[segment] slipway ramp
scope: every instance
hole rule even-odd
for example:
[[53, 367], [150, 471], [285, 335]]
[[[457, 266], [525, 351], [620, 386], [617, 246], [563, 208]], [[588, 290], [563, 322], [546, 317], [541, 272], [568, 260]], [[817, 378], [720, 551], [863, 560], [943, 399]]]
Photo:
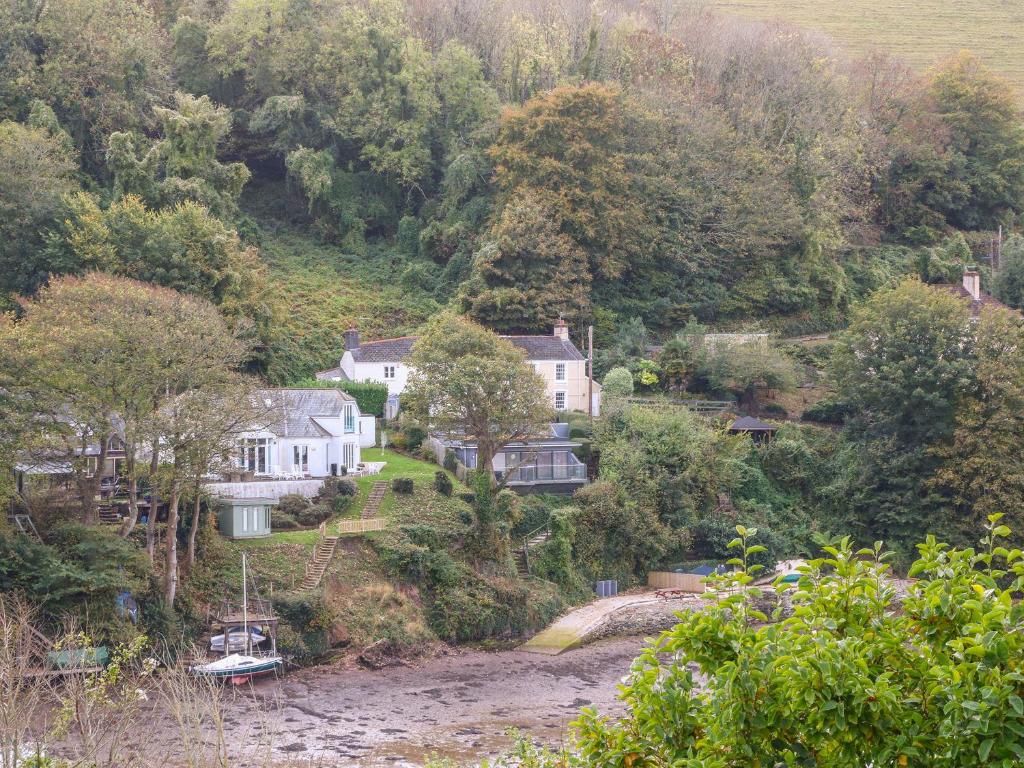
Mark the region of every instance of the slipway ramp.
[[599, 627], [615, 612], [624, 608], [646, 603], [655, 602], [659, 599], [652, 593], [624, 595], [596, 600], [563, 616], [549, 627], [533, 637], [518, 649], [522, 651], [548, 655], [556, 655], [581, 645], [587, 636]]

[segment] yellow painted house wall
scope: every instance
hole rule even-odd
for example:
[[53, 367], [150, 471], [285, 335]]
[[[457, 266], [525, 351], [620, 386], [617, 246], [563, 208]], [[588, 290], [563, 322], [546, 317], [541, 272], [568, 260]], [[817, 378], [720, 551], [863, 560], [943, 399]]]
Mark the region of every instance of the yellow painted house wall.
[[[545, 381], [550, 404], [555, 408], [555, 393], [561, 391], [566, 392], [566, 405], [565, 410], [573, 410], [587, 412], [588, 390], [587, 370], [585, 361], [564, 361], [566, 370], [565, 381], [556, 381], [556, 367], [557, 361], [531, 361], [532, 365]], [[600, 386], [595, 380], [594, 385], [594, 393], [600, 393]]]

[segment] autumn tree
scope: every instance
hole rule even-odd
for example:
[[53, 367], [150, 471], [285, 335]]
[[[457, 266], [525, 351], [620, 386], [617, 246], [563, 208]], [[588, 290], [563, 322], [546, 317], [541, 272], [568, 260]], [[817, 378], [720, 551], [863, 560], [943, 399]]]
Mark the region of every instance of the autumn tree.
[[491, 149], [499, 193], [499, 211], [525, 192], [532, 192], [534, 201], [547, 206], [552, 223], [586, 253], [592, 274], [608, 278], [620, 276], [633, 259], [641, 260], [649, 252], [653, 231], [653, 221], [636, 172], [643, 145], [642, 117], [621, 92], [594, 83], [577, 88], [558, 88], [504, 113], [496, 142]]
[[527, 191], [507, 202], [491, 236], [474, 257], [474, 277], [464, 286], [462, 302], [467, 314], [478, 322], [504, 333], [534, 333], [548, 327], [554, 318], [561, 316], [576, 324], [589, 316], [589, 271], [586, 255], [569, 236], [559, 230], [555, 210], [534, 192]]
[[248, 334], [253, 342], [265, 340], [271, 332], [276, 306], [268, 292], [265, 270], [255, 248], [244, 246], [235, 231], [197, 203], [188, 201], [154, 211], [137, 197], [128, 196], [104, 208], [90, 195], [80, 194], [70, 200], [70, 215], [65, 225], [64, 240], [51, 246], [68, 264], [75, 264], [75, 271], [97, 269], [181, 291], [215, 303], [238, 331]]

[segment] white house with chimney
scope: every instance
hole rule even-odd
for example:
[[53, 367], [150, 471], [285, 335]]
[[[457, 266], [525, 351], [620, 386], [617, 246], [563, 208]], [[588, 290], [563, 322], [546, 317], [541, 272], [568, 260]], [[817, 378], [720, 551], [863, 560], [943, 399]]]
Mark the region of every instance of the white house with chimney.
[[[570, 339], [568, 324], [560, 318], [554, 325], [551, 335], [512, 335], [503, 337], [522, 350], [527, 360], [544, 380], [552, 408], [556, 411], [588, 411], [588, 394], [592, 391], [593, 414], [599, 415], [601, 392], [600, 384], [595, 381], [590, 389], [588, 379], [586, 358]], [[362, 342], [358, 331], [353, 329], [345, 332], [344, 352], [337, 367], [317, 373], [317, 378], [323, 380], [373, 381], [386, 384], [390, 395], [400, 396], [406, 387], [410, 371], [408, 358], [417, 337], [410, 336]]]

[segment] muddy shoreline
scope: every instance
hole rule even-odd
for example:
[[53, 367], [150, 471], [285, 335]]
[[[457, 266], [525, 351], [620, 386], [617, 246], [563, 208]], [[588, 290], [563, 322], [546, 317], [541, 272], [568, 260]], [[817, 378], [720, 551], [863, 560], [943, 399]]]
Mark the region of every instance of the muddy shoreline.
[[[234, 767], [294, 764], [363, 768], [421, 766], [432, 754], [453, 759], [461, 764], [474, 765], [509, 746], [508, 728], [516, 728], [542, 744], [556, 746], [566, 741], [570, 724], [582, 706], [593, 706], [606, 715], [621, 713], [616, 687], [645, 643], [643, 637], [631, 636], [603, 640], [553, 657], [517, 651], [459, 651], [412, 665], [374, 671], [323, 666], [292, 672], [282, 679], [257, 683], [252, 690], [227, 690], [225, 733]], [[163, 755], [166, 766], [175, 764], [173, 738], [154, 735], [143, 751]]]

